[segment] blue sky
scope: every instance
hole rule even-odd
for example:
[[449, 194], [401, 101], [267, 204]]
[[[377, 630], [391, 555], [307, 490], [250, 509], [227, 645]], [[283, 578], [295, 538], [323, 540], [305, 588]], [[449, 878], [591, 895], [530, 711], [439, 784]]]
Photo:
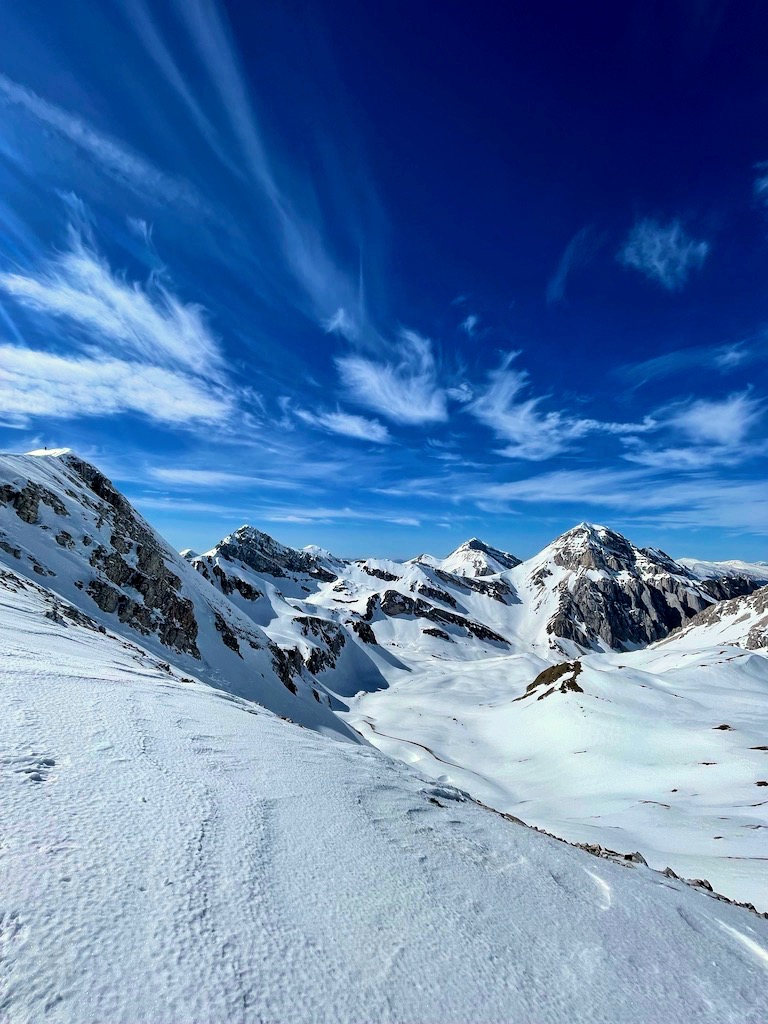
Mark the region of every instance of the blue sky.
[[767, 416], [768, 289], [768, 11], [749, 0], [575, 5], [308, 2], [212, 3], [201, 0], [115, 0], [102, 4], [34, 0], [3, 11], [0, 68], [0, 445], [7, 450], [68, 445], [100, 464], [173, 544], [204, 549], [245, 521], [291, 544], [319, 543], [345, 555], [408, 556], [427, 549], [440, 555], [474, 534], [526, 557], [582, 518], [606, 524], [679, 556], [768, 558]]

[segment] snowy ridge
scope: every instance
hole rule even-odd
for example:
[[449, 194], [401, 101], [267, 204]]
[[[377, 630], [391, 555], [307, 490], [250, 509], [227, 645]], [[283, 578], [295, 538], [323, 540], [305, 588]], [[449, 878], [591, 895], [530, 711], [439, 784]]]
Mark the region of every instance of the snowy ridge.
[[690, 622], [661, 643], [672, 648], [694, 648], [714, 643], [735, 645], [749, 651], [761, 651], [768, 654], [768, 587], [763, 587], [752, 594], [717, 603], [693, 618]]
[[328, 699], [300, 661], [295, 662], [254, 623], [198, 574], [185, 558], [175, 553], [97, 469], [65, 449], [22, 456], [0, 455], [0, 563], [42, 583], [106, 625], [156, 651], [162, 657], [213, 685], [259, 702], [278, 713], [317, 728], [349, 734], [329, 708]]
[[599, 859], [483, 810], [450, 784], [433, 782], [371, 749], [316, 735], [173, 669], [153, 654], [91, 620], [40, 586], [8, 570], [0, 570], [0, 675], [5, 711], [0, 722], [3, 779], [0, 936], [3, 953], [0, 1007], [11, 1024], [44, 1019], [55, 1024], [165, 1024], [169, 1021], [402, 1022], [488, 1020], [643, 1024], [671, 1020], [686, 1024], [762, 1024], [768, 1015], [768, 921], [637, 863]]

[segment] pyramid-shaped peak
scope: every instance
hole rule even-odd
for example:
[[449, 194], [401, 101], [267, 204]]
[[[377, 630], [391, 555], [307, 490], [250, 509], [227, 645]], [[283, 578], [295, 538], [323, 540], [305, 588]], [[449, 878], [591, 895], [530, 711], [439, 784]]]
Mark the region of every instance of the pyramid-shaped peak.
[[511, 553], [495, 547], [475, 537], [464, 542], [442, 561], [441, 568], [459, 575], [476, 577], [496, 574], [519, 565], [521, 560]]

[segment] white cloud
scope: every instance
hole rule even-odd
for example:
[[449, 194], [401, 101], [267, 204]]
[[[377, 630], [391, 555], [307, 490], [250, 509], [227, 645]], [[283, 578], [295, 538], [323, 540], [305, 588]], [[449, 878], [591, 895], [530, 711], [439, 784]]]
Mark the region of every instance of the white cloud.
[[442, 421], [447, 418], [446, 396], [437, 379], [437, 368], [429, 340], [411, 331], [403, 330], [395, 347], [396, 361], [381, 362], [357, 355], [339, 357], [336, 361], [342, 380], [353, 400], [359, 404], [373, 409], [394, 422], [414, 425]]
[[461, 322], [460, 327], [469, 337], [473, 337], [475, 334], [481, 318], [475, 314], [470, 314]]
[[325, 321], [324, 328], [327, 333], [333, 333], [338, 334], [350, 341], [356, 340], [358, 336], [358, 332], [355, 323], [344, 308], [338, 308], [334, 314]]
[[305, 410], [296, 410], [296, 415], [305, 423], [336, 434], [381, 444], [390, 442], [391, 438], [387, 427], [378, 421], [340, 411], [330, 412], [312, 412]]
[[637, 388], [654, 379], [678, 373], [691, 367], [722, 370], [728, 371], [758, 357], [758, 348], [750, 348], [750, 342], [763, 340], [756, 337], [743, 342], [732, 343], [715, 346], [703, 346], [673, 351], [650, 359], [618, 368], [616, 374]]
[[510, 365], [520, 352], [514, 352], [507, 355], [499, 368], [489, 374], [489, 386], [466, 407], [474, 416], [508, 444], [500, 453], [509, 457], [533, 461], [541, 461], [551, 458], [572, 447], [574, 442], [594, 432], [631, 435], [653, 429], [655, 425], [650, 419], [641, 424], [614, 423], [573, 417], [559, 411], [541, 412], [542, 399], [537, 397], [524, 399], [520, 396], [530, 383], [526, 371], [514, 369]]
[[66, 357], [0, 343], [0, 407], [7, 418], [23, 425], [33, 417], [68, 419], [91, 416], [111, 416], [123, 413], [140, 414], [165, 425], [182, 426], [226, 423], [234, 411], [230, 393], [198, 378], [154, 366], [145, 366], [113, 358]]
[[551, 304], [562, 301], [565, 297], [565, 288], [568, 277], [572, 270], [588, 262], [594, 254], [599, 244], [595, 239], [592, 227], [587, 225], [574, 235], [567, 245], [562, 255], [555, 273], [548, 283], [546, 291], [547, 304]]
[[726, 529], [749, 529], [761, 534], [768, 534], [768, 484], [763, 480], [731, 479], [726, 482], [718, 475], [700, 475], [687, 479], [664, 480], [651, 468], [617, 470], [588, 469], [555, 471], [512, 482], [477, 486], [474, 491], [481, 505], [498, 512], [504, 502], [539, 503], [549, 507], [555, 502], [584, 507], [615, 509], [620, 515], [616, 527], [631, 523], [651, 524], [657, 530], [663, 527], [682, 528], [720, 527]]
[[669, 447], [657, 449], [651, 448], [644, 444], [637, 443], [637, 439], [630, 438], [627, 450], [624, 455], [625, 460], [650, 468], [667, 472], [686, 471], [693, 472], [720, 465], [725, 461], [732, 465], [737, 460], [732, 448], [725, 446], [710, 446]]
[[165, 174], [121, 142], [95, 129], [79, 118], [42, 98], [23, 86], [0, 74], [0, 98], [13, 105], [21, 108], [90, 157], [116, 179], [130, 186], [144, 197], [148, 195], [167, 201], [182, 201], [199, 208], [201, 202], [189, 184]]
[[242, 489], [257, 486], [275, 489], [298, 489], [301, 485], [295, 481], [252, 476], [228, 471], [174, 467], [150, 467], [147, 472], [151, 478], [166, 484], [193, 487], [226, 487], [230, 489]]
[[551, 504], [556, 502], [616, 506], [632, 500], [638, 487], [642, 487], [650, 475], [644, 470], [599, 470], [558, 470], [515, 481], [480, 486], [477, 490], [477, 497], [499, 501], [514, 501]]
[[464, 404], [471, 401], [474, 393], [472, 386], [466, 380], [446, 389], [446, 393], [447, 397], [454, 401]]
[[751, 397], [747, 392], [733, 394], [723, 400], [697, 400], [676, 412], [671, 418], [670, 425], [682, 431], [694, 444], [711, 444], [725, 446], [736, 446], [742, 443], [752, 427], [763, 414], [764, 408], [763, 403]]
[[182, 367], [195, 373], [214, 376], [224, 362], [217, 342], [206, 325], [201, 307], [184, 304], [158, 281], [153, 281], [145, 287], [125, 281], [112, 272], [106, 262], [75, 230], [70, 232], [70, 247], [37, 273], [0, 273], [0, 288], [25, 307], [74, 322], [90, 334], [98, 348], [108, 339], [125, 355], [168, 367]]
[[685, 232], [677, 219], [666, 226], [652, 219], [646, 219], [635, 224], [617, 257], [620, 262], [639, 271], [660, 284], [669, 291], [681, 290], [686, 284], [690, 271], [701, 267], [709, 251], [709, 242], [695, 240]]

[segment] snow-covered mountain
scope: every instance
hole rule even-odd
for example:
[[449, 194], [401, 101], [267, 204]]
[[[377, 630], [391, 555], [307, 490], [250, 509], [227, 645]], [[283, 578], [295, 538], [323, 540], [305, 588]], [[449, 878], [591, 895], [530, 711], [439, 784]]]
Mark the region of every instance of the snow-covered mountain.
[[[126, 638], [124, 625], [94, 604], [91, 617], [49, 589], [58, 578], [28, 570], [29, 549], [20, 548], [12, 569], [0, 567], [0, 771], [2, 775], [0, 875], [0, 1016], [11, 1024], [45, 1020], [55, 1024], [281, 1021], [338, 1024], [465, 1021], [722, 1024], [760, 1024], [768, 1018], [768, 920], [633, 859], [590, 855], [489, 811], [446, 782], [435, 782], [367, 747], [317, 735], [187, 673], [158, 655], [155, 634], [144, 635], [152, 649]], [[33, 468], [9, 500], [31, 483], [67, 497], [70, 521], [84, 504], [76, 468], [41, 482]], [[48, 508], [41, 491], [27, 490], [17, 506], [32, 518], [35, 496]], [[87, 517], [67, 531], [96, 527]], [[65, 528], [46, 516], [42, 525]], [[108, 514], [100, 504], [87, 511]]]
[[420, 555], [414, 561], [461, 576], [470, 577], [482, 577], [496, 574], [519, 565], [522, 560], [513, 555], [491, 546], [476, 538], [472, 538], [459, 546], [445, 558], [439, 559], [427, 554]]
[[697, 571], [672, 560], [665, 552], [651, 548], [638, 548], [620, 534], [601, 526], [583, 523], [565, 533], [509, 575], [518, 593], [533, 613], [533, 620], [551, 636], [575, 642], [582, 649], [626, 650], [657, 641], [715, 601], [750, 592], [768, 581], [768, 567], [751, 566], [751, 573], [717, 573], [710, 562]]
[[43, 451], [22, 456], [0, 455], [0, 564], [38, 581], [111, 628], [153, 650], [167, 660], [215, 686], [259, 702], [285, 717], [321, 729], [349, 734], [329, 707], [329, 697], [300, 660], [276, 644], [220, 591], [210, 585], [149, 526], [111, 482], [93, 466], [66, 450]]

